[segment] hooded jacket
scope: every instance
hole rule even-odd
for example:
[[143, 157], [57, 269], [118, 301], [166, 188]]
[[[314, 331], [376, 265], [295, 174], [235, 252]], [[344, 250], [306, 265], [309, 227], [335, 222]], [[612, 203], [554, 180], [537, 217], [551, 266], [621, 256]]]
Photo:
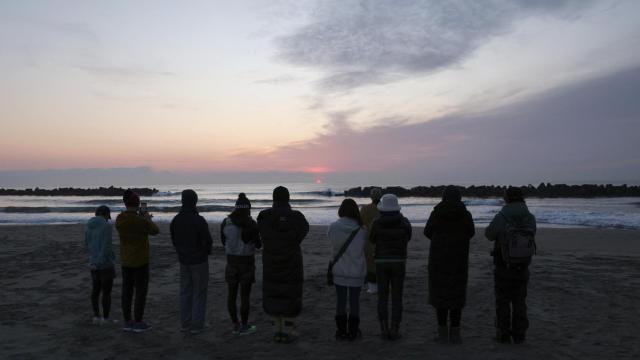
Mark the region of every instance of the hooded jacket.
[[112, 228], [108, 221], [101, 216], [97, 216], [90, 219], [85, 226], [85, 241], [89, 254], [89, 264], [94, 268], [98, 270], [107, 269], [114, 266], [115, 256], [112, 249]]
[[122, 267], [140, 267], [149, 264], [149, 235], [157, 235], [159, 232], [159, 228], [154, 222], [139, 215], [136, 211], [127, 210], [120, 213], [116, 219], [115, 226], [118, 232], [120, 238], [121, 256]]
[[225, 248], [225, 252], [227, 255], [238, 256], [253, 256], [255, 253], [255, 249], [260, 249], [262, 245], [257, 223], [253, 218], [249, 217], [246, 219], [235, 219], [229, 216], [223, 220], [220, 229], [221, 241]]
[[429, 218], [424, 229], [425, 236], [431, 240], [430, 245], [428, 268], [429, 278], [429, 303], [437, 308], [452, 309], [459, 309], [465, 306], [468, 275], [469, 244], [471, 239], [475, 234], [474, 222], [471, 215], [460, 200], [443, 201], [436, 205]]
[[192, 196], [187, 195], [183, 197], [183, 204], [179, 212], [172, 220], [170, 226], [170, 234], [173, 245], [178, 255], [179, 262], [184, 265], [197, 265], [208, 261], [208, 257], [211, 253], [212, 245], [212, 239], [207, 222], [198, 212], [196, 208], [197, 198], [194, 192]]
[[399, 212], [381, 212], [380, 217], [374, 221], [371, 227], [370, 240], [375, 246], [375, 259], [376, 263], [381, 262], [405, 262], [407, 255], [407, 247], [412, 235], [412, 229], [409, 220]]
[[291, 209], [287, 202], [274, 202], [274, 206], [259, 213], [257, 221], [263, 244], [262, 260], [263, 264], [263, 306], [266, 313], [273, 316], [288, 317], [298, 316], [302, 308], [303, 262], [302, 254], [300, 245], [310, 228], [307, 221], [302, 213]]
[[495, 242], [494, 251], [493, 253], [495, 265], [502, 267], [506, 266], [502, 258], [499, 243], [503, 241], [506, 234], [507, 218], [510, 222], [523, 225], [534, 234], [536, 233], [537, 227], [535, 216], [529, 212], [528, 208], [525, 202], [521, 201], [518, 201], [505, 204], [499, 213], [495, 215], [489, 226], [485, 230], [485, 235], [488, 240]]
[[328, 229], [328, 238], [332, 246], [332, 259], [334, 258], [352, 233], [356, 230], [358, 231], [349, 246], [337, 262], [333, 264], [332, 271], [334, 278], [334, 283], [337, 285], [351, 287], [361, 287], [364, 282], [366, 271], [366, 263], [364, 255], [364, 247], [367, 235], [367, 231], [358, 225], [356, 221], [347, 217], [342, 217], [330, 225]]

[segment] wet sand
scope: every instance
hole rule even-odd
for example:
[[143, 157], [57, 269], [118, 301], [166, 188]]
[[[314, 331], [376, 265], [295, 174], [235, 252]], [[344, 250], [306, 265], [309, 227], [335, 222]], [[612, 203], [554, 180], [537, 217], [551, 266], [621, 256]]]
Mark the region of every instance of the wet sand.
[[[540, 229], [538, 236], [539, 251], [532, 265], [528, 300], [531, 326], [526, 345], [498, 345], [493, 341], [494, 303], [490, 250], [491, 244], [481, 236], [483, 229], [479, 229], [471, 248], [467, 307], [463, 311], [462, 333], [465, 343], [459, 346], [434, 344], [436, 326], [434, 310], [427, 304], [427, 274], [428, 240], [423, 237], [421, 228], [414, 228], [414, 237], [410, 245], [404, 295], [403, 339], [393, 343], [380, 340], [376, 316], [376, 297], [363, 292], [361, 307], [363, 339], [352, 343], [336, 343], [334, 337], [335, 290], [326, 286], [324, 278], [330, 251], [325, 235], [326, 227], [314, 226], [303, 244], [305, 268], [304, 309], [299, 321], [300, 338], [295, 344], [285, 345], [272, 342], [272, 327], [261, 306], [261, 258], [257, 256], [257, 279], [252, 296], [251, 320], [259, 327], [256, 334], [240, 337], [233, 336], [226, 309], [226, 286], [224, 282], [224, 252], [219, 240], [217, 224], [210, 227], [214, 236], [214, 250], [210, 260], [210, 282], [207, 318], [210, 330], [198, 335], [185, 335], [179, 331], [178, 294], [178, 263], [165, 225], [151, 243], [151, 278], [145, 318], [154, 326], [153, 330], [141, 334], [123, 333], [118, 326], [100, 326], [91, 324], [90, 276], [86, 261], [82, 225], [0, 226], [0, 357], [8, 359], [208, 359], [213, 358], [236, 359], [415, 359], [631, 359], [640, 357], [640, 231], [593, 229]], [[120, 319], [120, 273], [119, 269], [113, 292], [112, 318]], [[115, 252], [119, 259], [118, 238], [114, 231]]]

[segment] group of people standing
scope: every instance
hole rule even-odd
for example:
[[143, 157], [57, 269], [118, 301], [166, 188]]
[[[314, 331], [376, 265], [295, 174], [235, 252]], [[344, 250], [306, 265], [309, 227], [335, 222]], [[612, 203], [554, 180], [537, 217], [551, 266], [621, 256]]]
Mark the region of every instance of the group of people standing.
[[[329, 226], [327, 236], [332, 248], [332, 258], [328, 272], [336, 291], [336, 340], [354, 340], [360, 337], [360, 294], [365, 283], [368, 293], [378, 296], [377, 312], [382, 339], [399, 340], [403, 308], [403, 294], [408, 246], [412, 233], [411, 223], [402, 214], [397, 197], [375, 188], [370, 192], [372, 203], [359, 208], [354, 199], [345, 199], [338, 209], [338, 219]], [[275, 327], [274, 342], [289, 343], [296, 340], [295, 321], [302, 310], [304, 272], [301, 244], [309, 230], [309, 224], [302, 213], [291, 208], [289, 191], [280, 185], [273, 192], [273, 206], [260, 212], [255, 221], [251, 215], [251, 203], [244, 193], [239, 194], [234, 210], [223, 221], [220, 227], [220, 238], [226, 254], [225, 280], [228, 286], [227, 305], [234, 335], [245, 335], [257, 331], [249, 322], [251, 286], [255, 281], [255, 249], [262, 249], [263, 277], [262, 286], [264, 311], [273, 318]], [[431, 240], [428, 269], [429, 302], [435, 309], [438, 326], [435, 342], [461, 344], [460, 323], [466, 300], [470, 240], [475, 234], [474, 221], [462, 201], [460, 192], [456, 186], [447, 186], [441, 202], [432, 210], [424, 229], [424, 235]], [[524, 342], [528, 325], [526, 299], [531, 253], [517, 247], [517, 243], [535, 247], [536, 218], [528, 211], [520, 188], [509, 187], [504, 195], [505, 205], [485, 230], [485, 236], [496, 243], [493, 250], [495, 285], [497, 342]], [[211, 253], [212, 239], [207, 222], [197, 211], [197, 194], [192, 190], [183, 190], [182, 207], [170, 224], [171, 239], [180, 263], [180, 310], [181, 330], [197, 334], [204, 330], [209, 272], [208, 257]], [[149, 235], [158, 234], [158, 228], [149, 213], [139, 211], [140, 200], [137, 194], [127, 191], [123, 198], [127, 209], [116, 218], [116, 228], [120, 236], [123, 280], [122, 303], [125, 331], [142, 332], [152, 328], [143, 318], [149, 275]], [[85, 238], [88, 248], [93, 282], [92, 301], [95, 322], [109, 321], [110, 295], [115, 273], [111, 239], [110, 212], [108, 207], [100, 206], [86, 227]], [[134, 314], [131, 318], [131, 304], [135, 292]], [[101, 292], [103, 312], [100, 316], [99, 301]], [[240, 310], [238, 315], [237, 302], [240, 292]], [[389, 318], [389, 297], [391, 297], [391, 314]]]

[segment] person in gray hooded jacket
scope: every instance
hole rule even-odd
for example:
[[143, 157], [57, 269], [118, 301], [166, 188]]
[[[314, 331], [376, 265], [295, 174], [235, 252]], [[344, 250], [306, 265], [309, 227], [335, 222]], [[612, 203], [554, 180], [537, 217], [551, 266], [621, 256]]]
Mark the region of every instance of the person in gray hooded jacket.
[[[108, 220], [111, 219], [110, 210], [107, 206], [102, 205], [96, 209], [95, 216], [88, 221], [85, 227], [85, 244], [87, 247], [89, 255], [89, 265], [91, 270], [92, 286], [91, 299], [94, 316], [93, 321], [94, 324], [100, 324], [110, 321], [111, 294], [115, 273], [114, 264], [115, 256], [112, 250], [112, 227]], [[100, 314], [100, 295], [102, 295], [102, 317]]]

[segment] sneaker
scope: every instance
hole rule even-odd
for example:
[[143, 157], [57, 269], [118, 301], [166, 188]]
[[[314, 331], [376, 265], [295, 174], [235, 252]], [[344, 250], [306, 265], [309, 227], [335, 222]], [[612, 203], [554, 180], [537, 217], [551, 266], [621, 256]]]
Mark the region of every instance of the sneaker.
[[377, 294], [378, 292], [378, 287], [376, 283], [368, 283], [367, 288], [367, 293], [370, 294]]
[[257, 330], [256, 326], [254, 325], [250, 325], [246, 324], [248, 325], [242, 325], [239, 330], [239, 335], [246, 335], [255, 333]]
[[94, 316], [92, 320], [92, 323], [95, 325], [101, 325], [103, 320], [102, 317], [98, 317]]
[[125, 321], [125, 322], [123, 326], [122, 330], [126, 332], [132, 332], [134, 328], [134, 323], [131, 321]]
[[285, 333], [281, 333], [280, 342], [284, 344], [290, 344], [296, 341], [297, 340], [297, 336], [293, 335], [295, 334]]
[[153, 327], [144, 321], [140, 321], [142, 322], [138, 322], [134, 323], [133, 328], [133, 332], [137, 333], [141, 333], [153, 329], [151, 328]]

